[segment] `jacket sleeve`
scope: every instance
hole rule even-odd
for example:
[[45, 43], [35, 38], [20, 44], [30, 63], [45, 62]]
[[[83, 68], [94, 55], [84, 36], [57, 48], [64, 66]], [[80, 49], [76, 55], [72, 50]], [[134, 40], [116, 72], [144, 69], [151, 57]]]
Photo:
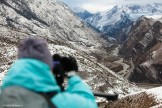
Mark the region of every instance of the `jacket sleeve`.
[[58, 107], [56, 108], [97, 108], [97, 104], [96, 104], [94, 96], [91, 90], [90, 91], [90, 87], [87, 84], [83, 82], [79, 76], [74, 76], [70, 78], [68, 82], [68, 87], [66, 91], [58, 94], [52, 98], [52, 102]]

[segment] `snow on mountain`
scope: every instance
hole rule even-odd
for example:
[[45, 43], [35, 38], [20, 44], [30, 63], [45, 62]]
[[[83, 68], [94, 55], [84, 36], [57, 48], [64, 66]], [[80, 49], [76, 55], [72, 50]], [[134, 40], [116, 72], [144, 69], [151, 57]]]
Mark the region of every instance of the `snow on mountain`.
[[160, 4], [157, 3], [153, 3], [155, 4], [140, 5], [128, 6], [129, 10], [130, 8], [130, 13], [129, 13], [131, 18], [134, 20], [135, 20], [143, 15], [146, 16], [160, 15], [162, 12], [162, 4], [158, 3]]
[[162, 20], [162, 15], [155, 15], [151, 16], [144, 16], [147, 18], [160, 21]]
[[130, 19], [134, 21], [136, 20], [143, 15], [145, 16], [148, 15], [146, 16], [158, 15], [162, 14], [162, 4], [154, 3], [155, 4], [139, 5], [127, 5], [119, 6], [115, 6], [110, 10], [111, 11], [98, 13], [92, 17], [86, 20], [89, 22], [93, 25], [100, 29], [102, 31], [103, 26], [109, 25], [113, 25], [115, 23], [120, 20], [123, 14], [127, 14]]
[[99, 61], [97, 58], [101, 57], [101, 58], [105, 57], [106, 58], [108, 54], [106, 50], [107, 46], [109, 46], [109, 43], [102, 39], [100, 35], [92, 30], [92, 29], [88, 27], [77, 17], [73, 13], [69, 7], [61, 2], [53, 0], [1, 0], [0, 3], [0, 51], [1, 49], [0, 56], [1, 63], [0, 66], [0, 79], [2, 80], [5, 74], [7, 74], [7, 70], [16, 58], [17, 50], [16, 48], [20, 40], [21, 40], [27, 37], [41, 37], [47, 40], [49, 45], [50, 50], [52, 54], [57, 53], [64, 55], [71, 55], [76, 57], [79, 63], [80, 74], [84, 79], [92, 88], [94, 91], [107, 92], [110, 90], [122, 94], [128, 94], [139, 90], [136, 85], [130, 83], [126, 80], [116, 74], [101, 63]]
[[[122, 5], [114, 6], [111, 10], [103, 12], [98, 13], [94, 15], [93, 16], [86, 19], [85, 21], [89, 23], [93, 26], [98, 29], [105, 34], [110, 36], [113, 37], [123, 37], [119, 35], [122, 33], [122, 35], [127, 35], [127, 31], [128, 33], [130, 29], [129, 29], [132, 25], [134, 21], [136, 21], [139, 17], [143, 16], [147, 16], [160, 15], [162, 14], [162, 4], [160, 3], [155, 3], [153, 4], [149, 4], [133, 5]], [[127, 29], [129, 30], [126, 30]]]

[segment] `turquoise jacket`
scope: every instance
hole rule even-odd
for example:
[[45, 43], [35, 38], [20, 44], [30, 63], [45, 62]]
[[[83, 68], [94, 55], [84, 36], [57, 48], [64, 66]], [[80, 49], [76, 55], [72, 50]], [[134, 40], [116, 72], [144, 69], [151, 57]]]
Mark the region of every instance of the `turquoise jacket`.
[[49, 66], [46, 64], [38, 60], [34, 59], [24, 58], [25, 59], [20, 59], [15, 62], [12, 66], [3, 80], [3, 83], [1, 87], [3, 89], [10, 86], [20, 86], [31, 90], [37, 92], [46, 92], [55, 91], [59, 93], [50, 100], [56, 105], [57, 108], [97, 108], [97, 104], [96, 104], [94, 96], [88, 85], [83, 82], [80, 77], [76, 76], [71, 77], [68, 82], [68, 88], [63, 92], [60, 91], [60, 87], [58, 86], [54, 77], [53, 76]]

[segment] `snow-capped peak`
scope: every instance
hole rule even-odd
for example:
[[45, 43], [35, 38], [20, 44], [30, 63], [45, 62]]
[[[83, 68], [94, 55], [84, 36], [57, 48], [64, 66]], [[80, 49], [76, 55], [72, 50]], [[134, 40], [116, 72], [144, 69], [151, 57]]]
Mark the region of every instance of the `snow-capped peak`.
[[155, 20], [159, 20], [162, 19], [162, 15], [155, 15], [151, 16], [146, 16], [144, 17], [150, 18]]
[[151, 4], [134, 4], [124, 5], [114, 6], [114, 8], [107, 13], [111, 13], [113, 12], [114, 14], [119, 13], [117, 14], [122, 14], [123, 12], [130, 15], [130, 17], [134, 20], [135, 20], [143, 15], [146, 16], [157, 15], [161, 15], [162, 13], [162, 2], [161, 4], [159, 3], [155, 3]]
[[[98, 29], [105, 34], [110, 36], [113, 37], [120, 36], [118, 35], [122, 33], [114, 33], [120, 31], [121, 32], [124, 30], [120, 30], [124, 28], [125, 28], [125, 30], [123, 31], [129, 32], [127, 29], [131, 27], [132, 22], [136, 21], [139, 17], [143, 16], [147, 16], [162, 15], [162, 3], [154, 3], [152, 4], [131, 4], [119, 5], [115, 6], [110, 10], [106, 12], [101, 12], [94, 15], [93, 16], [86, 19], [84, 20], [89, 23], [93, 26]], [[125, 25], [127, 26], [124, 26]]]

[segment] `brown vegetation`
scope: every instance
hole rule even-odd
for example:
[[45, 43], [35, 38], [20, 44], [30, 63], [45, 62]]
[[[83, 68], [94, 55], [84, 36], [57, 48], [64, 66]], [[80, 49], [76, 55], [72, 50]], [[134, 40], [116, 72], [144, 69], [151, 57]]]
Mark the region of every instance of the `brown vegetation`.
[[107, 102], [105, 102], [101, 104], [100, 102], [99, 107], [100, 108], [149, 108], [155, 106], [159, 104], [155, 99], [154, 95], [149, 94], [149, 95], [145, 92], [141, 92], [143, 93], [139, 93], [137, 94], [124, 97], [116, 101], [108, 102], [109, 103], [105, 104]]

